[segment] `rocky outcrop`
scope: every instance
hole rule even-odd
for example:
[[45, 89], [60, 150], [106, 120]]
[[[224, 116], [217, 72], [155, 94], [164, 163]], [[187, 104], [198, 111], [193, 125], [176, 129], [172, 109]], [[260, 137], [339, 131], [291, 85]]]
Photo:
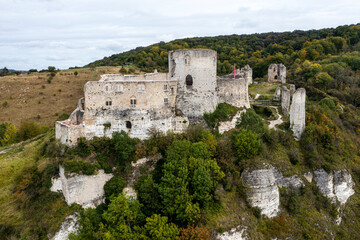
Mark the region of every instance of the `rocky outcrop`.
[[289, 89], [285, 86], [282, 87], [281, 101], [282, 111], [285, 116], [289, 116], [290, 100], [291, 96], [290, 98], [290, 93]]
[[347, 202], [348, 198], [354, 194], [354, 190], [353, 189], [354, 183], [350, 174], [347, 170], [338, 170], [328, 173], [322, 169], [314, 171], [314, 180], [320, 191], [323, 195], [329, 198], [334, 202], [338, 200], [342, 206]]
[[219, 133], [222, 134], [225, 132], [235, 128], [236, 126], [236, 124], [239, 118], [241, 118], [241, 114], [244, 112], [246, 112], [246, 109], [245, 109], [237, 112], [236, 114], [232, 119], [232, 120], [224, 122], [220, 122], [218, 128]]
[[71, 233], [75, 233], [77, 232], [79, 228], [79, 224], [77, 222], [79, 215], [78, 213], [75, 213], [67, 217], [66, 218], [62, 224], [60, 230], [50, 239], [53, 240], [68, 240]]
[[305, 107], [306, 95], [306, 91], [304, 88], [300, 88], [295, 91], [295, 92], [293, 96], [291, 105], [290, 110], [290, 126], [292, 129], [294, 137], [298, 140], [299, 140], [302, 134], [305, 129]]
[[99, 170], [99, 174], [90, 176], [84, 175], [73, 174], [69, 177], [65, 176], [64, 168], [60, 166], [59, 169], [59, 173], [60, 177], [56, 179], [53, 178], [52, 181], [53, 186], [52, 186], [51, 190], [56, 192], [61, 190], [63, 194], [68, 205], [75, 203], [82, 205], [82, 207], [87, 208], [94, 208], [100, 204], [104, 202], [104, 190], [103, 188], [106, 182], [114, 176], [111, 174], [106, 174], [103, 170]]
[[265, 166], [265, 169], [259, 169], [252, 171], [245, 170], [242, 175], [244, 181], [250, 190], [248, 194], [248, 200], [251, 206], [261, 208], [261, 213], [269, 217], [274, 217], [278, 215], [280, 202], [279, 194], [280, 196], [278, 187], [287, 187], [298, 188], [304, 185], [299, 177], [295, 175], [288, 177], [284, 177], [278, 170], [271, 166]]
[[262, 214], [266, 215], [268, 217], [274, 217], [278, 215], [280, 202], [279, 196], [279, 192], [278, 187], [276, 181], [275, 173], [273, 168], [268, 169], [260, 169], [252, 171], [253, 172], [246, 171], [241, 175], [245, 183], [249, 186], [250, 190], [248, 194], [248, 200], [251, 206], [260, 208]]
[[230, 230], [217, 235], [216, 239], [219, 240], [244, 240], [248, 239], [246, 235], [245, 230], [243, 227], [239, 226], [234, 228], [233, 228]]

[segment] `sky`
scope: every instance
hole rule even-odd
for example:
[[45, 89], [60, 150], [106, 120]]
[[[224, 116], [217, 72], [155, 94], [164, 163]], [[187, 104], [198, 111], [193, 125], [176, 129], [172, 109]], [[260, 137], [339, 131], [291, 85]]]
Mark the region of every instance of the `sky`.
[[317, 29], [360, 23], [360, 0], [270, 0], [205, 0], [126, 0], [5, 0], [0, 0], [0, 68], [6, 67], [10, 69], [24, 70], [33, 69], [46, 69], [49, 65], [61, 69], [77, 66], [81, 66], [110, 55], [122, 52], [141, 46], [146, 46], [162, 41], [167, 42], [178, 38], [271, 32]]

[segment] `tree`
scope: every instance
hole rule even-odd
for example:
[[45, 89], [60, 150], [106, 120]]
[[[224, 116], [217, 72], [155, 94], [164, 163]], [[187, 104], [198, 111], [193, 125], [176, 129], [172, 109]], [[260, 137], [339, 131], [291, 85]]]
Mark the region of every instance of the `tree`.
[[233, 138], [233, 146], [235, 150], [237, 156], [239, 160], [246, 159], [248, 159], [260, 153], [261, 141], [256, 133], [255, 133], [250, 130], [242, 129], [239, 133], [234, 135]]
[[74, 72], [75, 78], [78, 74], [78, 71], [76, 71]]
[[17, 131], [14, 125], [13, 124], [5, 123], [0, 125], [0, 147], [2, 144], [2, 146], [14, 143], [16, 142]]
[[175, 224], [171, 223], [167, 223], [168, 219], [167, 217], [162, 217], [161, 215], [155, 214], [150, 217], [146, 218], [146, 223], [143, 228], [143, 234], [151, 239], [155, 239], [168, 240], [177, 239], [179, 234], [179, 230], [178, 228]]
[[137, 140], [129, 137], [126, 132], [122, 131], [120, 133], [118, 132], [114, 132], [113, 135], [113, 139], [112, 137], [114, 151], [118, 160], [119, 160], [119, 164], [123, 164], [125, 160], [129, 159], [134, 153], [135, 152], [135, 148], [137, 144]]
[[210, 240], [210, 234], [208, 230], [206, 228], [197, 226], [196, 227], [192, 226], [187, 226], [187, 228], [184, 228], [180, 229], [180, 236], [179, 240]]
[[56, 68], [53, 66], [48, 66], [48, 71], [51, 72], [55, 72]]
[[39, 126], [33, 122], [29, 122], [25, 121], [26, 122], [22, 122], [18, 131], [18, 137], [20, 141], [22, 141], [33, 138], [41, 133], [41, 130]]

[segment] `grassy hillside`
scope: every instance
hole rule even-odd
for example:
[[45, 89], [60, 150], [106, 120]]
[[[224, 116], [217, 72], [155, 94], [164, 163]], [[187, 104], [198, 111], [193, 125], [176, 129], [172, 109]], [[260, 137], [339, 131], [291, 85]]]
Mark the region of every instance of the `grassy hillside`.
[[[0, 77], [0, 123], [5, 122], [13, 123], [17, 128], [22, 121], [33, 121], [45, 126], [53, 127], [56, 119], [63, 113], [70, 114], [76, 108], [77, 100], [84, 96], [83, 88], [86, 81], [97, 81], [101, 74], [112, 74], [119, 73], [119, 67], [101, 67], [97, 68], [84, 68], [73, 70], [66, 70], [58, 71], [49, 84], [48, 80], [51, 76], [49, 72], [14, 75]], [[79, 72], [77, 76], [73, 75], [75, 71]]]

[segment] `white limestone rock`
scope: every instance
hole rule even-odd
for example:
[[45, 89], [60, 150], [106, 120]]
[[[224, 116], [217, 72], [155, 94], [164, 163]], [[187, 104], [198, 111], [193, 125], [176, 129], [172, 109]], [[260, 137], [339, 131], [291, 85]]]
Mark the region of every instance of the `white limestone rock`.
[[347, 170], [343, 170], [341, 171], [334, 171], [334, 193], [338, 201], [343, 205], [347, 202], [348, 198], [354, 194], [355, 193], [353, 189], [354, 183], [350, 174]]
[[334, 203], [337, 199], [342, 206], [347, 202], [348, 198], [354, 194], [354, 190], [353, 189], [354, 183], [351, 176], [347, 170], [339, 170], [332, 172], [328, 174], [324, 169], [320, 169], [315, 171], [314, 172], [314, 180], [320, 191], [323, 195], [329, 198]]
[[281, 88], [279, 87], [277, 87], [274, 94], [273, 100], [280, 100], [281, 94]]
[[250, 191], [248, 194], [248, 200], [251, 206], [261, 208], [261, 213], [271, 218], [277, 216], [279, 209], [280, 202], [279, 195], [279, 190], [277, 184], [274, 168], [269, 168], [267, 169], [260, 169], [250, 172], [246, 169], [242, 175], [243, 179], [250, 189]]
[[220, 122], [218, 128], [219, 133], [222, 134], [225, 132], [235, 128], [238, 120], [243, 112], [246, 112], [246, 109], [238, 111], [236, 115], [232, 118], [232, 120], [224, 122]]
[[232, 228], [232, 229], [221, 234], [219, 233], [216, 238], [218, 240], [244, 240], [248, 239], [245, 232], [246, 229], [240, 229], [243, 227], [239, 226], [238, 227]]
[[68, 240], [71, 233], [75, 233], [77, 232], [79, 228], [79, 224], [77, 222], [79, 215], [78, 213], [73, 213], [75, 214], [70, 215], [67, 217], [66, 218], [62, 224], [60, 230], [50, 239], [53, 240]]
[[302, 134], [305, 129], [305, 107], [306, 95], [306, 91], [304, 88], [300, 88], [295, 91], [295, 92], [293, 96], [291, 105], [290, 110], [290, 125], [293, 131], [293, 136], [294, 134], [295, 139], [299, 140]]
[[306, 172], [308, 173], [304, 173], [304, 175], [303, 175], [308, 182], [311, 183], [313, 179], [313, 173], [311, 172]]
[[60, 178], [56, 179], [53, 179], [53, 185], [50, 190], [56, 192], [60, 190], [59, 180], [61, 181], [61, 190], [63, 194], [68, 205], [75, 203], [80, 204], [84, 208], [94, 208], [100, 204], [104, 202], [104, 190], [103, 188], [106, 182], [110, 180], [113, 176], [113, 174], [106, 174], [103, 170], [99, 170], [99, 174], [90, 176], [84, 175], [78, 175], [76, 174], [72, 176], [67, 178], [65, 175], [64, 168], [60, 165], [59, 172]]
[[290, 100], [291, 99], [290, 94], [290, 90], [285, 86], [282, 87], [281, 101], [282, 111], [285, 116], [289, 116]]

